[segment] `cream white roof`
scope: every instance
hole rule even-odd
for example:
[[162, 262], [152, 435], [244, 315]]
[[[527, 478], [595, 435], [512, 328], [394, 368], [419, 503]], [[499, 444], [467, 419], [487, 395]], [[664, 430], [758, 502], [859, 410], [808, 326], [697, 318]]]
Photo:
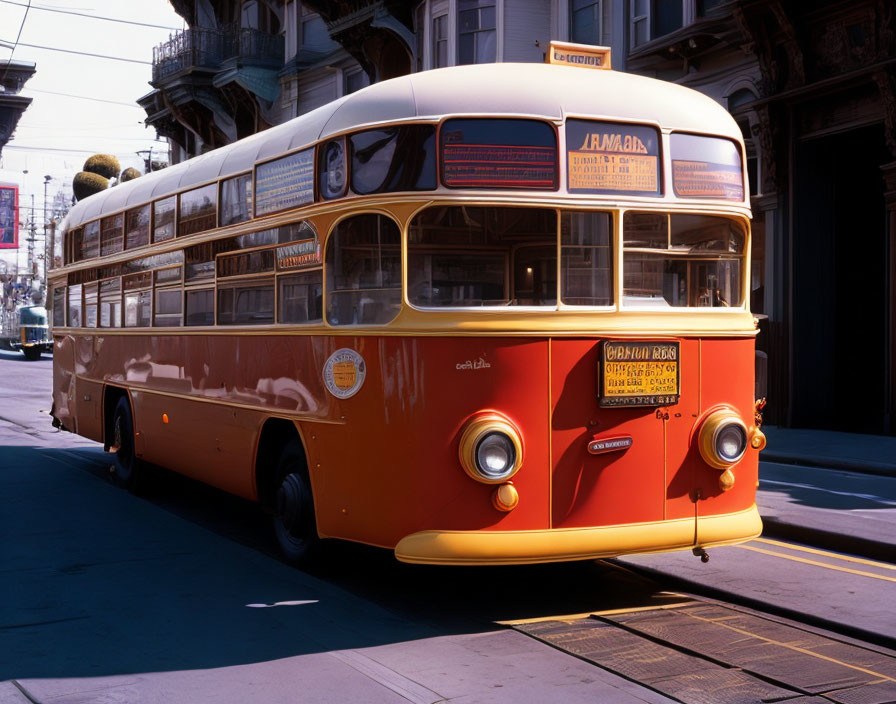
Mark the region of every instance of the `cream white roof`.
[[657, 123], [668, 129], [714, 134], [740, 140], [740, 130], [726, 109], [705, 95], [675, 84], [621, 72], [542, 64], [506, 64], [496, 63], [453, 67], [421, 72], [377, 83], [285, 123], [187, 161], [95, 194], [74, 205], [62, 227], [67, 228], [176, 192], [250, 170], [254, 164], [313, 143], [329, 136], [379, 122], [421, 118], [437, 119], [446, 114], [491, 114], [536, 116], [556, 120], [572, 115]]

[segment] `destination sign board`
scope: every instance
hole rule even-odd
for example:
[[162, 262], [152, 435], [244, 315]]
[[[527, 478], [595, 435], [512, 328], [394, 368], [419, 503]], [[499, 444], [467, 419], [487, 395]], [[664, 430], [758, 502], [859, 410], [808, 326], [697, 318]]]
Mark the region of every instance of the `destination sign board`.
[[570, 193], [622, 194], [635, 195], [660, 195], [659, 135], [656, 129], [648, 126], [579, 120], [568, 120], [566, 127], [567, 155], [567, 185]]
[[546, 58], [546, 63], [607, 70], [611, 68], [611, 51], [609, 47], [551, 41]]
[[284, 270], [300, 268], [312, 265], [318, 265], [322, 262], [319, 241], [315, 238], [277, 248], [277, 269]]
[[255, 216], [262, 216], [314, 202], [314, 147], [257, 165], [255, 176]]
[[740, 150], [734, 141], [729, 139], [682, 133], [671, 133], [670, 138], [673, 190], [675, 196], [687, 198], [718, 198], [736, 201], [743, 201], [745, 196], [743, 169]]
[[680, 347], [678, 342], [628, 341], [605, 341], [602, 347], [601, 358], [599, 401], [600, 407], [641, 406], [663, 406], [678, 403], [680, 391]]
[[446, 187], [492, 187], [553, 188], [555, 183], [556, 161], [556, 149], [549, 147], [498, 145], [444, 144], [443, 149], [443, 176]]
[[744, 188], [741, 167], [700, 161], [672, 160], [672, 167], [674, 191], [677, 196], [684, 197], [696, 197], [723, 198], [729, 200], [742, 201], [744, 197]]

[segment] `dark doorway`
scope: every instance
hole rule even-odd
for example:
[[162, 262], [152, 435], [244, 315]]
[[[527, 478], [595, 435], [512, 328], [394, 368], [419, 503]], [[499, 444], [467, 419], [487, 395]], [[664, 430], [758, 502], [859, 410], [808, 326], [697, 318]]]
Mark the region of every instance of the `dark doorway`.
[[793, 299], [792, 424], [796, 427], [819, 428], [868, 433], [885, 432], [887, 286], [887, 258], [883, 182], [880, 171], [886, 152], [882, 126], [874, 126], [798, 143], [795, 155], [793, 213]]

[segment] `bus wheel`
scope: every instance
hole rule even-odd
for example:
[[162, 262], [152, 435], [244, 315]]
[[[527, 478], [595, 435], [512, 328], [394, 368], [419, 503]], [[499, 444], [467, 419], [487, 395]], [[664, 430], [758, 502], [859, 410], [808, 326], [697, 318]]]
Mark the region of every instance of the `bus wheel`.
[[320, 549], [320, 539], [317, 533], [313, 499], [307, 474], [304, 454], [297, 442], [290, 442], [283, 450], [278, 461], [277, 471], [278, 483], [276, 493], [276, 509], [273, 518], [274, 533], [284, 559], [291, 564], [302, 566], [310, 565], [318, 557]]
[[41, 358], [41, 348], [37, 346], [33, 346], [31, 347], [23, 347], [22, 350], [24, 355], [27, 360], [31, 361], [35, 361]]
[[134, 494], [140, 494], [145, 481], [142, 463], [136, 456], [134, 441], [134, 428], [130, 405], [127, 397], [123, 396], [118, 401], [114, 411], [112, 422], [112, 445], [115, 449], [114, 458], [114, 477], [117, 483], [126, 488]]

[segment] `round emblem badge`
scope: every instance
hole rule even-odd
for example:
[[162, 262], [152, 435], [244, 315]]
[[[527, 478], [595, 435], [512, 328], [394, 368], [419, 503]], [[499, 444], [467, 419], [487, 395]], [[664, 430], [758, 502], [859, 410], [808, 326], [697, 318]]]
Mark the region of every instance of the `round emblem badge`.
[[323, 380], [328, 391], [334, 396], [341, 399], [346, 399], [356, 394], [363, 384], [366, 374], [366, 365], [362, 356], [353, 349], [341, 348], [332, 353], [323, 367]]

